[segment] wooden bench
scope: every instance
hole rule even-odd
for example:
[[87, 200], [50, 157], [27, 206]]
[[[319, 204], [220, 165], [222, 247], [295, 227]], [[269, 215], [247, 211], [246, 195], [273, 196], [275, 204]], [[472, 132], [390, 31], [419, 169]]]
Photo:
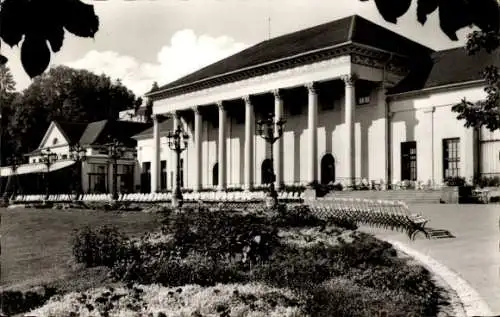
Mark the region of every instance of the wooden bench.
[[425, 227], [428, 221], [427, 219], [418, 214], [412, 214], [409, 209], [406, 203], [401, 201], [379, 200], [327, 197], [329, 198], [313, 200], [308, 203], [313, 213], [319, 217], [326, 219], [336, 218], [342, 220], [354, 221], [358, 224], [364, 224], [389, 228], [392, 230], [405, 230], [411, 240], [415, 239], [416, 235], [421, 232], [429, 239], [429, 235]]

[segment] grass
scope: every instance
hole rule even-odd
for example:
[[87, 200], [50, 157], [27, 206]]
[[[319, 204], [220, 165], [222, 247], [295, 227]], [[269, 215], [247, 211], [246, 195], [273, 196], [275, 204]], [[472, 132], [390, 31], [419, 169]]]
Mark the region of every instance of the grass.
[[136, 236], [155, 229], [159, 227], [160, 215], [138, 212], [125, 212], [127, 213], [86, 210], [41, 210], [16, 208], [12, 210], [0, 209], [1, 220], [0, 233], [2, 240], [2, 254], [0, 284], [0, 290], [11, 289], [23, 289], [59, 280], [70, 279], [77, 276], [80, 281], [90, 283], [89, 278], [103, 278], [104, 272], [93, 272], [97, 274], [87, 274], [85, 270], [78, 270], [74, 263], [71, 248], [73, 230], [88, 225], [92, 227], [106, 224], [115, 225], [123, 232], [130, 236]]

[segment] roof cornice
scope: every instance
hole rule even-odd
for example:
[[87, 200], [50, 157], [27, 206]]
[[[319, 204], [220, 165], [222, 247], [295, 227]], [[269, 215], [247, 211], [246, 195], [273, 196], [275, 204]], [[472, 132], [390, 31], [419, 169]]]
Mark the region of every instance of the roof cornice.
[[464, 88], [475, 87], [483, 85], [486, 83], [484, 79], [478, 79], [480, 80], [475, 80], [450, 84], [431, 87], [399, 93], [391, 94], [387, 95], [388, 100], [391, 101], [399, 100], [415, 96], [422, 94], [435, 92], [446, 91], [459, 88]]
[[300, 66], [344, 55], [355, 54], [361, 54], [377, 58], [385, 59], [390, 55], [402, 59], [408, 58], [402, 55], [393, 53], [373, 47], [349, 41], [348, 41], [343, 43], [305, 52], [291, 56], [259, 64], [218, 75], [206, 78], [190, 83], [148, 93], [146, 96], [154, 100], [159, 100], [224, 84], [283, 70]]

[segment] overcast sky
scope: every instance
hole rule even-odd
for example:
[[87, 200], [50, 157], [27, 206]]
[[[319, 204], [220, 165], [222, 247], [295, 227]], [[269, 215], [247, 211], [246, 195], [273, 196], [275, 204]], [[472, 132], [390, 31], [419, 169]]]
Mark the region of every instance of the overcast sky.
[[[52, 57], [51, 65], [63, 64], [78, 68], [84, 68], [100, 74], [104, 73], [115, 79], [120, 78], [125, 85], [140, 96], [149, 89], [155, 80], [161, 85], [266, 39], [270, 31], [271, 37], [277, 36], [354, 14], [360, 15], [374, 22], [434, 49], [442, 49], [463, 45], [467, 31], [460, 32], [461, 42], [452, 42], [439, 31], [436, 11], [423, 28], [416, 20], [415, 3], [406, 15], [400, 18], [397, 25], [384, 22], [377, 12], [373, 1], [363, 2], [356, 0], [137, 0], [133, 1], [117, 0], [85, 1], [93, 4], [100, 19], [100, 28], [94, 39], [77, 38], [67, 33], [62, 50]], [[14, 74], [18, 91], [26, 88], [31, 81], [23, 70], [19, 60], [19, 48], [11, 49], [4, 45], [1, 52], [9, 58], [8, 65]]]

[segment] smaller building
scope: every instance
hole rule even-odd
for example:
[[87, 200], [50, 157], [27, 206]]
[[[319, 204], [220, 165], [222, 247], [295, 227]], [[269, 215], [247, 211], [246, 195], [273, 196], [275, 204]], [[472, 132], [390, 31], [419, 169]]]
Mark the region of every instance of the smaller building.
[[[50, 124], [37, 149], [27, 154], [28, 162], [15, 167], [7, 166], [1, 168], [0, 175], [8, 180], [1, 183], [16, 187], [16, 191], [26, 194], [43, 193], [45, 188], [46, 181], [48, 176], [50, 183], [49, 189], [51, 193], [66, 193], [80, 189], [85, 193], [108, 193], [112, 191], [113, 185], [113, 168], [114, 161], [108, 157], [108, 144], [115, 139], [120, 142], [122, 151], [116, 162], [117, 166], [117, 188], [120, 193], [130, 193], [139, 189], [140, 177], [140, 170], [137, 165], [136, 154], [137, 141], [132, 136], [150, 127], [147, 123], [124, 121], [103, 120], [89, 123], [71, 123], [54, 121]], [[85, 159], [80, 161], [73, 156], [71, 149], [78, 143], [83, 149]], [[45, 164], [43, 153], [47, 150], [55, 154], [56, 158], [52, 164]], [[79, 179], [80, 183], [75, 179]]]
[[148, 119], [146, 113], [146, 108], [143, 104], [136, 112], [135, 109], [129, 109], [119, 112], [119, 120], [122, 121], [136, 122], [147, 123]]

